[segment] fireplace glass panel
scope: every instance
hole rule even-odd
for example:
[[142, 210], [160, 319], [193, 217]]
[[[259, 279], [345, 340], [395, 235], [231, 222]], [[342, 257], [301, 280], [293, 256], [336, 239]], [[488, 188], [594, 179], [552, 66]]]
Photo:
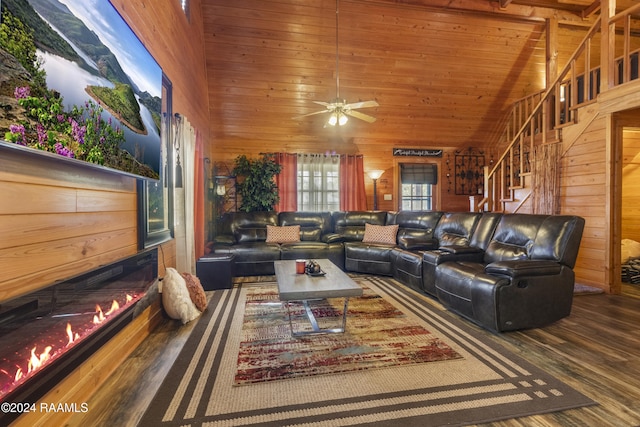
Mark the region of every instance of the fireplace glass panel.
[[[105, 329], [113, 328], [112, 324], [116, 322], [124, 327], [123, 316], [131, 317], [136, 305], [157, 278], [157, 249], [152, 249], [131, 257], [11, 300], [0, 303], [0, 400], [6, 401], [19, 390], [21, 399], [32, 394], [23, 392], [43, 371], [53, 369], [56, 364], [76, 353], [87, 357], [86, 351], [73, 351], [77, 348], [87, 347]], [[70, 362], [66, 360], [65, 364], [75, 368], [82, 360]]]

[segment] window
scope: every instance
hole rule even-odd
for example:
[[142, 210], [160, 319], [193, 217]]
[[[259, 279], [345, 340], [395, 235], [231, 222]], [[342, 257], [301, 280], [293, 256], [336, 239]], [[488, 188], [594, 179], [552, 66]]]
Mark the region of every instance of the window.
[[433, 210], [433, 187], [437, 182], [437, 165], [433, 164], [401, 164], [401, 210], [408, 210], [412, 211], [423, 210]]
[[402, 193], [401, 210], [417, 211], [422, 210], [432, 210], [432, 184], [406, 184], [402, 183]]
[[321, 154], [299, 154], [297, 162], [297, 180], [298, 202], [298, 211], [305, 211], [318, 212], [325, 211], [338, 211], [340, 201], [339, 192], [339, 156], [332, 156]]

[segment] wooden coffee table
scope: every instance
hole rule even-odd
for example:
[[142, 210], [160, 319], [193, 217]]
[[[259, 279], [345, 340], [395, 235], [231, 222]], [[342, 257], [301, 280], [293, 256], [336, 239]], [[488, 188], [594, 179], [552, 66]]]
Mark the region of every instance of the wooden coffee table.
[[[344, 333], [345, 329], [349, 297], [362, 297], [363, 289], [328, 259], [315, 259], [325, 274], [324, 276], [312, 276], [305, 274], [296, 274], [295, 260], [286, 260], [274, 261], [275, 272], [277, 280], [280, 300], [287, 306], [290, 327], [292, 336], [300, 336], [316, 334], [339, 333]], [[320, 329], [308, 302], [312, 300], [325, 299], [327, 298], [344, 298], [344, 307], [341, 327]], [[291, 301], [302, 301], [306, 314], [312, 327], [312, 331], [305, 331], [295, 332], [292, 324], [290, 306]]]

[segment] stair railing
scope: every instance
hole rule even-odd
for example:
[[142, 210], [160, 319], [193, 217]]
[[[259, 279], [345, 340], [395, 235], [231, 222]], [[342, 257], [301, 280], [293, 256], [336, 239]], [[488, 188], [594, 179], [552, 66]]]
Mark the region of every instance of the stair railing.
[[[575, 109], [580, 98], [586, 102], [595, 99], [596, 91], [593, 84], [585, 84], [583, 79], [582, 90], [571, 90], [571, 88], [579, 88], [579, 77], [576, 71], [577, 61], [584, 52], [584, 76], [589, 76], [589, 81], [597, 81], [591, 62], [591, 41], [600, 28], [600, 20], [596, 20], [570, 58], [567, 64], [548, 88], [538, 96], [533, 95], [537, 101], [512, 137], [508, 139], [510, 128], [505, 131], [509, 142], [504, 152], [491, 169], [486, 165], [484, 172], [484, 196], [478, 203], [474, 203], [473, 210], [503, 212], [506, 202], [513, 201], [514, 191], [524, 187], [524, 178], [531, 175], [531, 164], [535, 143], [543, 144], [560, 139], [562, 126], [575, 123]], [[525, 104], [531, 100], [524, 98], [524, 104], [517, 113], [513, 113], [515, 117], [530, 108]], [[521, 121], [514, 118], [514, 123]]]

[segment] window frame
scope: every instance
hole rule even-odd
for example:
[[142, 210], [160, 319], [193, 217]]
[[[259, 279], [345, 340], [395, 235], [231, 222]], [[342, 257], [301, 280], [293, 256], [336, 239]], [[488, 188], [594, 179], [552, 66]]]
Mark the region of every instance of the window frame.
[[[339, 159], [333, 163], [330, 170], [323, 170], [321, 176], [317, 177], [307, 177], [309, 183], [306, 187], [303, 185], [304, 173], [310, 171], [300, 167], [302, 163], [298, 162], [296, 174], [297, 196], [297, 210], [303, 212], [312, 212], [335, 211], [339, 210], [340, 204], [340, 162]], [[311, 210], [309, 201], [305, 204], [305, 193], [309, 196], [306, 200], [311, 200], [310, 195], [315, 192], [319, 192], [328, 194], [332, 192], [335, 203], [323, 203], [323, 206], [318, 210], [315, 209]], [[318, 178], [323, 181], [325, 188], [332, 187], [332, 189], [322, 191], [315, 191], [315, 185], [311, 182]], [[323, 196], [323, 200], [328, 201], [331, 197]], [[329, 180], [333, 181], [333, 185], [327, 185]], [[334, 176], [329, 175], [334, 174]]]
[[[427, 196], [420, 196], [430, 198], [430, 209], [419, 209], [422, 210], [438, 210], [440, 201], [440, 187], [441, 162], [439, 161], [406, 161], [409, 159], [394, 159], [395, 174], [397, 186], [396, 185], [397, 196], [396, 200], [398, 211], [410, 211], [403, 208], [403, 203], [405, 199], [403, 196], [402, 169], [402, 165], [409, 165], [413, 164], [418, 165], [433, 165], [435, 168], [435, 184], [418, 184], [421, 185], [426, 185], [430, 186]], [[406, 183], [403, 185], [416, 185], [412, 184]]]

